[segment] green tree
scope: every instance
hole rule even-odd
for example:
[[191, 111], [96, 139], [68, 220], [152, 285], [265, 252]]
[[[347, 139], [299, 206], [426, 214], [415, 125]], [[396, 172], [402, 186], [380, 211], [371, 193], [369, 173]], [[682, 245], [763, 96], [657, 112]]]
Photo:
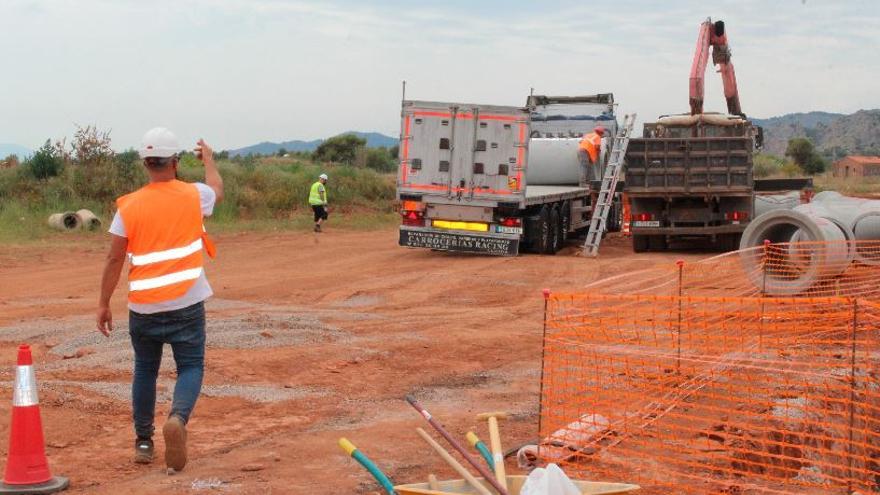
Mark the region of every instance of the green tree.
[[281, 147], [277, 152], [277, 156], [279, 157], [283, 157], [288, 154], [288, 152], [285, 148]]
[[390, 172], [395, 170], [396, 166], [396, 156], [392, 157], [386, 148], [368, 148], [366, 151], [365, 166], [380, 172]]
[[345, 134], [327, 139], [318, 146], [314, 153], [314, 159], [321, 161], [329, 161], [339, 163], [354, 164], [359, 148], [366, 146], [366, 140], [355, 135], [351, 134]]
[[52, 145], [50, 140], [47, 140], [44, 145], [33, 154], [25, 163], [26, 168], [36, 179], [44, 180], [59, 175], [63, 167], [63, 160], [58, 156], [56, 148]]
[[797, 166], [807, 174], [815, 174], [823, 172], [827, 167], [827, 163], [816, 150], [813, 144], [809, 139], [803, 138], [794, 138], [789, 140], [785, 154], [786, 156], [791, 158]]
[[399, 145], [394, 145], [389, 148], [388, 147], [388, 152], [392, 159], [396, 161], [398, 160], [399, 154]]

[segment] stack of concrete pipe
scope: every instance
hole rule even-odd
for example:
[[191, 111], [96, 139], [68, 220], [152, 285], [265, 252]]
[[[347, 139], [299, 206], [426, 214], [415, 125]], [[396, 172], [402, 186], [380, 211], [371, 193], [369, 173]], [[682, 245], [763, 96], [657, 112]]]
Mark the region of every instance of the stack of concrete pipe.
[[52, 214], [48, 219], [48, 225], [54, 229], [64, 231], [72, 231], [81, 229], [85, 229], [93, 231], [99, 229], [102, 224], [101, 220], [92, 212], [86, 209], [82, 209], [76, 212], [65, 212]]
[[[756, 286], [764, 288], [765, 292], [772, 295], [795, 295], [808, 290], [821, 280], [837, 276], [844, 272], [854, 260], [867, 265], [880, 265], [880, 258], [875, 254], [859, 251], [857, 243], [840, 241], [855, 241], [880, 240], [880, 201], [847, 197], [835, 192], [817, 193], [812, 203], [798, 206], [790, 210], [782, 209], [771, 209], [760, 215], [751, 222], [743, 234], [740, 246], [745, 267]], [[763, 254], [760, 250], [748, 249], [763, 245], [766, 239], [774, 243], [805, 242], [801, 246], [791, 245], [784, 254], [789, 268], [784, 272], [775, 273], [772, 269], [765, 273], [761, 268]], [[833, 243], [822, 246], [818, 243]]]

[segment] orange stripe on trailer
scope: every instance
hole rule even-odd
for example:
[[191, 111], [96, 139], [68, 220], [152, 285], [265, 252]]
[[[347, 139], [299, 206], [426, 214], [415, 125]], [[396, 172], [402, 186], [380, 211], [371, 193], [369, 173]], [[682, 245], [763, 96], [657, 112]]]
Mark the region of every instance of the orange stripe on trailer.
[[409, 150], [410, 120], [410, 116], [406, 116], [404, 120], [404, 130], [402, 156], [401, 166], [402, 172], [402, 183], [406, 184], [408, 176], [408, 163]]
[[517, 167], [518, 169], [516, 179], [516, 185], [517, 189], [522, 188], [522, 172], [525, 160], [525, 150], [524, 146], [525, 142], [526, 126], [525, 124], [519, 124], [519, 146], [517, 152]]

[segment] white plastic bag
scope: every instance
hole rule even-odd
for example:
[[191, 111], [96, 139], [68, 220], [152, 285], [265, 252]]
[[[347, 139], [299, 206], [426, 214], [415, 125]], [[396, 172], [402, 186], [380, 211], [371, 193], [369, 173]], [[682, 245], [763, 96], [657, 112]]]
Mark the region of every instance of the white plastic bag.
[[545, 468], [535, 468], [529, 475], [519, 494], [521, 495], [581, 495], [582, 493], [559, 467], [555, 464], [551, 463]]

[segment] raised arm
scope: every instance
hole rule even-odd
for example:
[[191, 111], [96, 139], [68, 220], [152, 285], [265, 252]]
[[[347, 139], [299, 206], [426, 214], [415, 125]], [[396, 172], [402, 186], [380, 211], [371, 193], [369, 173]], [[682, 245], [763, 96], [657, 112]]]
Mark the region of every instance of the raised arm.
[[223, 180], [214, 161], [213, 152], [212, 148], [201, 138], [197, 143], [201, 151], [201, 159], [205, 168], [205, 183], [214, 190], [216, 197], [216, 202], [220, 202], [223, 197]]

